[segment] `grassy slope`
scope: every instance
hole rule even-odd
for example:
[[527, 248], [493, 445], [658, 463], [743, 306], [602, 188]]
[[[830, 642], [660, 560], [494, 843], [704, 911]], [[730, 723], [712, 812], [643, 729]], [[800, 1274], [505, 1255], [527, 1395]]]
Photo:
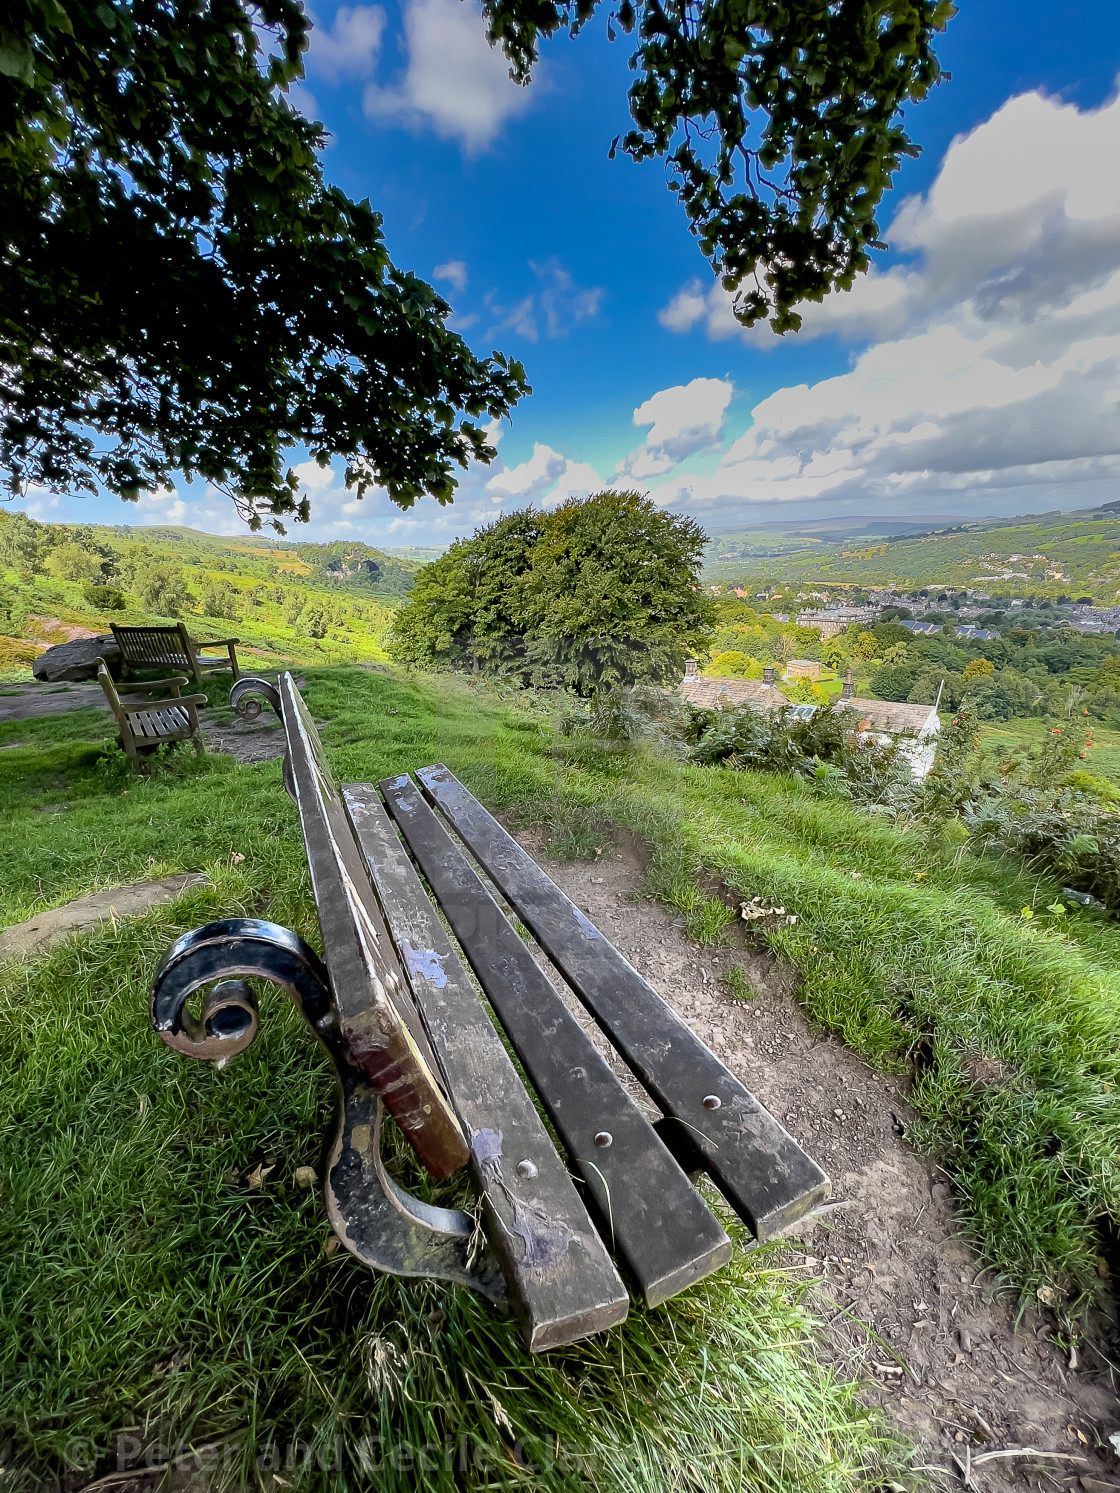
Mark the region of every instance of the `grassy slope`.
[[[705, 578], [713, 582], [732, 581], [739, 577], [780, 576], [784, 585], [800, 585], [812, 580], [868, 586], [894, 585], [907, 589], [935, 584], [969, 586], [981, 575], [997, 575], [1003, 568], [1023, 573], [1030, 578], [993, 581], [984, 588], [989, 591], [1055, 596], [1064, 592], [1092, 594], [1103, 604], [1113, 604], [1120, 581], [1120, 518], [1082, 519], [1058, 513], [1033, 519], [986, 523], [961, 534], [879, 543], [856, 539], [841, 542], [801, 541], [796, 550], [744, 556], [740, 561], [711, 556], [705, 566]], [[1047, 578], [1047, 569], [1059, 569], [1069, 581]], [[1012, 561], [1011, 555], [1025, 555], [1027, 559]], [[781, 545], [792, 545], [792, 538], [782, 538]], [[1047, 559], [1034, 561], [1036, 553]]]
[[[0, 882], [3, 922], [83, 892], [172, 869], [207, 867], [215, 883], [150, 916], [80, 937], [37, 961], [0, 970], [0, 1300], [0, 1442], [13, 1441], [4, 1486], [40, 1488], [51, 1467], [85, 1464], [88, 1477], [114, 1468], [117, 1427], [147, 1425], [146, 1446], [210, 1443], [229, 1487], [257, 1486], [256, 1461], [279, 1469], [288, 1486], [652, 1490], [709, 1489], [834, 1490], [877, 1486], [901, 1461], [854, 1396], [812, 1359], [812, 1329], [798, 1302], [804, 1287], [773, 1268], [769, 1254], [739, 1255], [728, 1271], [651, 1315], [635, 1309], [623, 1329], [574, 1349], [530, 1360], [511, 1326], [466, 1292], [374, 1276], [342, 1252], [326, 1258], [322, 1204], [293, 1185], [295, 1167], [315, 1161], [333, 1101], [331, 1080], [294, 1011], [266, 994], [262, 1035], [250, 1053], [222, 1073], [172, 1057], [149, 1033], [145, 991], [160, 954], [181, 931], [222, 914], [264, 914], [317, 939], [299, 831], [275, 762], [249, 767], [186, 755], [139, 779], [97, 749], [105, 718], [95, 712], [0, 727], [0, 803], [15, 831]], [[306, 693], [340, 775], [365, 781], [442, 757], [490, 799], [554, 811], [554, 767], [538, 720], [452, 686], [420, 686], [347, 670], [313, 676]], [[518, 1440], [545, 1469], [518, 1468], [511, 1449]], [[245, 1173], [275, 1160], [277, 1170], [252, 1191]]]
[[[92, 716], [0, 727], [0, 740], [33, 743], [0, 753], [0, 799], [14, 827], [0, 881], [6, 919], [160, 869], [211, 868], [217, 886], [153, 917], [80, 939], [37, 964], [8, 970], [0, 1051], [9, 1071], [0, 1092], [9, 1175], [0, 1223], [1, 1297], [19, 1306], [3, 1356], [0, 1407], [26, 1447], [63, 1447], [75, 1424], [95, 1435], [144, 1416], [209, 1434], [251, 1425], [258, 1436], [324, 1430], [439, 1440], [450, 1425], [495, 1448], [507, 1413], [518, 1435], [551, 1427], [596, 1462], [600, 1487], [687, 1487], [689, 1460], [707, 1464], [719, 1445], [754, 1458], [747, 1487], [852, 1487], [873, 1434], [856, 1418], [848, 1392], [818, 1372], [795, 1344], [805, 1335], [788, 1282], [741, 1259], [734, 1274], [603, 1341], [529, 1366], [509, 1331], [460, 1294], [373, 1279], [343, 1258], [319, 1259], [325, 1227], [314, 1204], [291, 1186], [293, 1167], [312, 1159], [331, 1096], [294, 1018], [269, 1001], [259, 1044], [225, 1075], [192, 1068], [164, 1052], [145, 1029], [145, 986], [160, 952], [176, 933], [220, 912], [265, 914], [315, 937], [297, 828], [274, 763], [245, 768], [217, 758], [132, 780], [86, 741], [105, 721]], [[940, 1150], [984, 1257], [1016, 1288], [1077, 1295], [1097, 1285], [1098, 1216], [1120, 1217], [1119, 930], [1079, 915], [1057, 927], [1043, 910], [1055, 891], [1006, 863], [986, 862], [819, 798], [790, 779], [629, 759], [562, 741], [532, 701], [510, 707], [449, 681], [405, 681], [342, 669], [310, 677], [308, 698], [339, 776], [365, 781], [444, 759], [487, 801], [551, 825], [554, 845], [588, 854], [610, 823], [629, 827], [655, 848], [650, 886], [684, 912], [698, 937], [718, 937], [732, 914], [699, 886], [702, 868], [739, 895], [775, 898], [801, 919], [767, 937], [801, 969], [807, 1009], [884, 1068], [915, 1067], [921, 1140]], [[279, 1170], [258, 1193], [223, 1179], [274, 1155]], [[996, 1059], [1006, 1080], [981, 1092], [968, 1073], [972, 1058]], [[398, 1387], [370, 1404], [360, 1344], [374, 1373]], [[740, 1487], [738, 1465], [719, 1464], [706, 1486]], [[189, 1368], [157, 1376], [177, 1346], [194, 1352]], [[554, 1468], [539, 1487], [581, 1486]], [[447, 1324], [433, 1332], [427, 1314], [437, 1305]], [[37, 812], [42, 802], [71, 807], [55, 817]]]
[[[386, 660], [382, 639], [417, 565], [365, 547], [385, 568], [384, 586], [330, 583], [316, 568], [333, 558], [330, 546], [303, 546], [304, 559], [293, 546], [250, 536], [221, 538], [186, 529], [122, 529], [93, 525], [97, 537], [120, 552], [143, 543], [161, 563], [181, 567], [191, 594], [201, 595], [207, 582], [226, 583], [239, 593], [236, 619], [201, 615], [193, 611], [182, 617], [193, 635], [201, 639], [234, 636], [242, 641], [241, 655], [249, 667], [272, 666], [281, 659], [322, 664]], [[0, 584], [9, 590], [27, 615], [23, 640], [0, 638], [0, 680], [22, 681], [37, 650], [29, 641], [59, 642], [50, 624], [51, 619], [107, 633], [111, 622], [128, 625], [166, 624], [169, 618], [145, 612], [127, 591], [127, 610], [102, 613], [84, 601], [81, 585], [40, 574], [30, 581], [0, 567]], [[323, 639], [310, 638], [304, 619], [286, 621], [287, 606], [297, 594], [305, 600], [304, 618], [311, 610], [322, 609], [331, 620]], [[277, 582], [284, 588], [283, 601], [274, 598]]]

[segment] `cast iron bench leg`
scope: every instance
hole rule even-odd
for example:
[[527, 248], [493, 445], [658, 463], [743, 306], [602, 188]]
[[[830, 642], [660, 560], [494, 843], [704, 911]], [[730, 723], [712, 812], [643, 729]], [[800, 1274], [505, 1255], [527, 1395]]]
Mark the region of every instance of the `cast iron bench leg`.
[[[253, 1042], [259, 1026], [256, 1000], [244, 979], [251, 976], [281, 986], [292, 997], [331, 1058], [340, 1089], [339, 1124], [327, 1161], [326, 1202], [332, 1226], [352, 1253], [377, 1270], [404, 1276], [428, 1277], [466, 1285], [505, 1309], [508, 1305], [504, 1280], [474, 1216], [465, 1212], [432, 1206], [408, 1194], [387, 1173], [379, 1151], [384, 1108], [364, 1076], [348, 1059], [324, 966], [308, 945], [290, 930], [257, 919], [228, 919], [199, 928], [179, 939], [164, 959], [153, 983], [150, 1018], [157, 1033], [177, 1054], [223, 1064]], [[186, 1008], [191, 995], [205, 990], [200, 1019]]]

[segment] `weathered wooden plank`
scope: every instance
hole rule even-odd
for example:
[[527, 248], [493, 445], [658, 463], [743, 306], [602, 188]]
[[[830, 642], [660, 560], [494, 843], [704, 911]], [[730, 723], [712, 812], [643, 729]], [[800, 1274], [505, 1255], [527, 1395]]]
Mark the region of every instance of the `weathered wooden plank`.
[[761, 1240], [771, 1236], [830, 1196], [830, 1181], [824, 1172], [486, 810], [443, 765], [416, 772], [425, 793], [440, 809], [667, 1115], [672, 1116], [684, 1131], [679, 1152], [693, 1146], [699, 1163]]
[[656, 1305], [724, 1264], [731, 1254], [731, 1241], [583, 1029], [408, 777], [402, 776], [380, 784], [390, 809], [560, 1135], [618, 1249], [632, 1271], [648, 1305]]
[[486, 1207], [487, 1233], [505, 1275], [510, 1301], [522, 1324], [530, 1350], [541, 1351], [575, 1341], [624, 1320], [629, 1300], [614, 1266], [535, 1107], [473, 987], [373, 785], [344, 785], [341, 792], [390, 930], [423, 1011], [430, 1037], [470, 1143], [472, 1173]]
[[379, 908], [363, 858], [356, 843], [312, 719], [287, 672], [278, 683], [288, 747], [286, 780], [299, 811], [326, 960], [342, 1030], [350, 1051], [431, 1174], [442, 1178], [467, 1165], [470, 1152], [438, 1075], [438, 1067]]

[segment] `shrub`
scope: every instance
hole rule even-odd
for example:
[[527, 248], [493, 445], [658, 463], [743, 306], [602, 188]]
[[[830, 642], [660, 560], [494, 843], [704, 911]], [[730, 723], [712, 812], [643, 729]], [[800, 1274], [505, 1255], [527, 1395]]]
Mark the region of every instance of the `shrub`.
[[100, 579], [102, 572], [100, 556], [75, 542], [65, 542], [55, 547], [46, 557], [45, 566], [48, 573], [60, 580], [92, 582]]
[[236, 621], [241, 619], [241, 595], [237, 588], [226, 581], [207, 579], [203, 584], [199, 601], [200, 610], [205, 617], [222, 618]]
[[762, 665], [748, 654], [735, 650], [728, 650], [717, 654], [701, 672], [708, 677], [749, 679], [762, 677]]
[[120, 590], [110, 586], [93, 583], [87, 583], [82, 586], [81, 594], [87, 605], [101, 611], [118, 611], [125, 609], [126, 601], [124, 593]]
[[137, 567], [133, 583], [133, 588], [142, 606], [147, 610], [159, 616], [178, 617], [192, 604], [194, 599], [187, 587], [181, 567], [153, 562], [146, 562]]

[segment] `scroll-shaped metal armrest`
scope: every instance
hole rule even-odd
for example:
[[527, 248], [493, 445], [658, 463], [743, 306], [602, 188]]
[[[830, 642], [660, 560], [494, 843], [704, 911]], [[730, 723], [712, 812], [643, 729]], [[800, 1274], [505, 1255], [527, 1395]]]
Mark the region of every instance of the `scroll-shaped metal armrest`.
[[[395, 1275], [436, 1278], [467, 1285], [501, 1307], [507, 1307], [506, 1286], [499, 1267], [470, 1213], [430, 1205], [404, 1191], [386, 1172], [379, 1150], [384, 1106], [351, 1056], [340, 1027], [326, 968], [312, 949], [291, 930], [256, 919], [230, 919], [209, 924], [182, 936], [168, 952], [155, 975], [150, 1004], [152, 1026], [164, 1042], [181, 1055], [223, 1064], [250, 1046], [259, 1028], [257, 1001], [245, 979], [256, 978], [278, 985], [290, 994], [326, 1050], [334, 1067], [340, 1095], [338, 1125], [327, 1155], [324, 1195], [332, 1228], [349, 1251], [371, 1267]], [[202, 995], [200, 1016], [192, 1015], [187, 1004], [194, 995]]]

